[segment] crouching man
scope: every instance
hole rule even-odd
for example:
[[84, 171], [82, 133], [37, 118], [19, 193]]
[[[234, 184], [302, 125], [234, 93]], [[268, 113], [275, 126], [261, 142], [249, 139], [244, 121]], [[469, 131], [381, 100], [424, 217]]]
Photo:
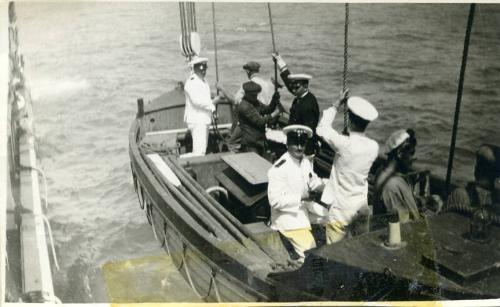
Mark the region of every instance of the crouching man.
[[309, 127], [301, 125], [291, 125], [284, 128], [283, 130], [286, 135], [287, 152], [281, 156], [271, 168], [268, 173], [268, 196], [271, 209], [271, 228], [279, 231], [291, 244], [296, 252], [299, 256], [298, 262], [303, 263], [305, 258], [304, 251], [316, 247], [315, 240], [311, 232], [311, 226], [309, 218], [309, 211], [312, 206], [321, 206], [311, 200], [317, 192], [322, 190], [324, 186], [324, 180], [318, 177], [313, 170], [313, 166], [309, 160], [304, 158], [305, 147], [309, 139], [313, 136], [313, 132]]

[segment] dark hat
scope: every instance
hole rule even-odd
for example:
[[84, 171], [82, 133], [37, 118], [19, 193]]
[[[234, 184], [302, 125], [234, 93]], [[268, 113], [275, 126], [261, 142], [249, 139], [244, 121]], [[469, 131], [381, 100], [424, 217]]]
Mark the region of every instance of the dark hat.
[[260, 67], [260, 64], [257, 62], [253, 61], [249, 61], [243, 66], [243, 70], [244, 69], [252, 71], [259, 71]]
[[243, 84], [243, 89], [245, 92], [246, 93], [257, 93], [261, 92], [262, 88], [259, 84], [253, 81], [248, 81]]

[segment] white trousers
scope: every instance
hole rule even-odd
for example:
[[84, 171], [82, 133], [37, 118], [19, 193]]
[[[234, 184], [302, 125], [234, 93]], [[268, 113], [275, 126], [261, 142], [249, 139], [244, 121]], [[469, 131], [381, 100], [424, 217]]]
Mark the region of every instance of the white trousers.
[[192, 152], [181, 155], [183, 157], [204, 156], [206, 152], [208, 141], [208, 124], [188, 124], [188, 128], [191, 132], [192, 136], [193, 144]]

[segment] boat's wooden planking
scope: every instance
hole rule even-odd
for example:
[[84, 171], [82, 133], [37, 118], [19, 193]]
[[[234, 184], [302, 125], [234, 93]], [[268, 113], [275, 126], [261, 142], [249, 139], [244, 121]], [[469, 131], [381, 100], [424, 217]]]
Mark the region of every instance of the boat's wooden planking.
[[[207, 271], [215, 270], [227, 275], [227, 285], [239, 298], [238, 300], [248, 300], [255, 301], [270, 300], [269, 295], [273, 293], [269, 284], [263, 280], [269, 270], [268, 264], [258, 256], [254, 255], [255, 251], [245, 248], [235, 240], [227, 240], [223, 241], [215, 240], [213, 236], [201, 227], [176, 199], [165, 189], [146, 163], [137, 145], [137, 134], [139, 130], [139, 120], [132, 127], [129, 134], [130, 146], [130, 154], [134, 178], [145, 193], [146, 203], [146, 208], [150, 207], [156, 210], [156, 216], [167, 222], [175, 232], [181, 243], [180, 249], [190, 250], [193, 255], [198, 255], [204, 265], [208, 267]], [[161, 220], [154, 225], [156, 230], [164, 228]], [[227, 298], [222, 300], [235, 300], [234, 294]], [[180, 265], [179, 257], [174, 256], [174, 260]], [[197, 279], [196, 275], [193, 279]]]

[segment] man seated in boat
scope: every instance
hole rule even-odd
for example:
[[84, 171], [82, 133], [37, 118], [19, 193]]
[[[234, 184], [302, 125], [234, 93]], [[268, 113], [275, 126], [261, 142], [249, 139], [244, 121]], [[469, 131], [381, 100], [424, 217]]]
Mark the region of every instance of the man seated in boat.
[[[262, 91], [258, 94], [257, 98], [261, 103], [267, 106], [271, 103], [274, 91], [274, 87], [270, 80], [264, 79], [259, 73], [261, 65], [257, 62], [253, 61], [249, 61], [243, 66], [243, 70], [244, 70], [249, 80], [253, 81], [261, 86]], [[241, 148], [241, 141], [242, 133], [238, 123], [237, 112], [234, 112], [233, 124], [231, 136], [227, 141], [228, 149], [233, 152], [239, 152]], [[242, 84], [235, 94], [232, 102], [235, 108], [236, 109], [243, 99], [245, 92], [243, 89], [243, 82]], [[225, 96], [229, 98], [223, 88], [222, 90]]]
[[[454, 190], [450, 195], [448, 199], [446, 208], [449, 209], [453, 208], [465, 210], [475, 207], [484, 206], [495, 204], [494, 197], [494, 192], [498, 192], [500, 188], [500, 146], [489, 144], [483, 144], [476, 150], [476, 160], [474, 170], [474, 175], [475, 181], [468, 183], [466, 187], [460, 187]], [[500, 204], [496, 204], [493, 210], [500, 215]]]
[[215, 104], [222, 98], [219, 96], [215, 97], [212, 101], [210, 87], [205, 78], [208, 66], [208, 58], [194, 57], [189, 64], [192, 68], [192, 73], [185, 83], [184, 89], [186, 98], [186, 103], [185, 107], [184, 120], [191, 133], [193, 142], [193, 146], [192, 152], [182, 155], [182, 157], [199, 156], [205, 155], [208, 142], [208, 128], [212, 120], [212, 114], [215, 110]]
[[[316, 128], [318, 124], [320, 113], [319, 106], [316, 97], [309, 90], [309, 82], [312, 78], [312, 76], [305, 74], [292, 74], [289, 69], [286, 63], [278, 53], [273, 53], [272, 56], [275, 59], [280, 70], [280, 75], [290, 93], [295, 96], [290, 109], [289, 121], [288, 125], [297, 124], [308, 126], [313, 132], [313, 137], [308, 142], [306, 149], [306, 155], [309, 156], [313, 155], [319, 149], [317, 136], [316, 135]], [[280, 141], [278, 138], [274, 141]]]
[[385, 144], [385, 153], [387, 156], [387, 161], [377, 173], [375, 177], [375, 181], [374, 214], [397, 213], [399, 217], [400, 222], [404, 223], [411, 219], [416, 220], [420, 219], [420, 214], [419, 209], [411, 188], [405, 178], [411, 167], [416, 147], [416, 137], [412, 129], [405, 130], [401, 129], [396, 131], [390, 135]]
[[[368, 177], [369, 171], [378, 154], [379, 146], [377, 142], [369, 138], [364, 134], [369, 123], [378, 117], [378, 112], [370, 102], [360, 97], [351, 97], [347, 100], [345, 91], [336, 104], [325, 110], [316, 130], [317, 134], [335, 151], [335, 155], [329, 180], [325, 187], [321, 200], [324, 203], [331, 205], [328, 215], [328, 221], [326, 225], [326, 239], [328, 244], [337, 242], [344, 238], [347, 233], [347, 228], [355, 218], [360, 218], [368, 214]], [[344, 104], [347, 104], [349, 120], [348, 135], [343, 135], [332, 128], [332, 124], [339, 108]]]
[[271, 228], [279, 231], [291, 244], [299, 257], [298, 262], [303, 263], [305, 258], [304, 251], [308, 250], [316, 246], [314, 238], [311, 231], [311, 226], [309, 218], [309, 211], [317, 212], [320, 214], [326, 214], [327, 210], [313, 200], [315, 192], [319, 192], [323, 189], [326, 179], [322, 179], [317, 176], [309, 159], [304, 158], [306, 142], [314, 135], [309, 127], [301, 125], [289, 125], [283, 130], [286, 135], [287, 152], [278, 159], [268, 172], [268, 197], [271, 210]]
[[266, 125], [274, 123], [279, 119], [280, 111], [278, 107], [280, 95], [277, 91], [273, 96], [270, 104], [266, 106], [258, 100], [258, 95], [262, 89], [260, 85], [253, 81], [249, 81], [243, 84], [244, 95], [242, 101], [237, 107], [237, 111], [239, 120], [239, 124], [242, 134], [242, 139], [241, 143], [242, 147], [242, 151], [250, 151], [255, 152], [260, 155], [263, 155], [265, 142], [265, 131]]

